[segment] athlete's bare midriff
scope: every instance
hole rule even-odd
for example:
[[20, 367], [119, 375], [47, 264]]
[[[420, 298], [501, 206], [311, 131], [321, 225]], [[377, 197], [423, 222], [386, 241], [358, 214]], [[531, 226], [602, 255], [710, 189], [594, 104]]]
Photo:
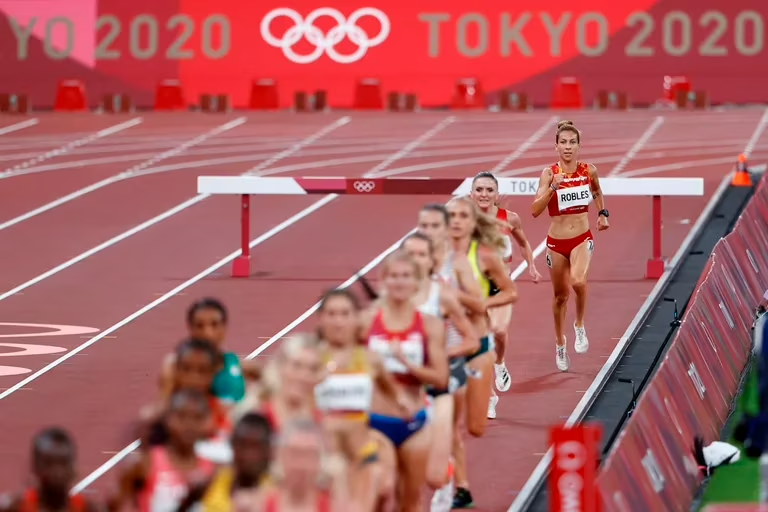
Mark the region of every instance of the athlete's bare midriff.
[[569, 239], [574, 238], [586, 232], [590, 229], [589, 220], [589, 214], [585, 212], [577, 214], [563, 215], [555, 217], [551, 217], [551, 221], [548, 233], [549, 236], [556, 239]]

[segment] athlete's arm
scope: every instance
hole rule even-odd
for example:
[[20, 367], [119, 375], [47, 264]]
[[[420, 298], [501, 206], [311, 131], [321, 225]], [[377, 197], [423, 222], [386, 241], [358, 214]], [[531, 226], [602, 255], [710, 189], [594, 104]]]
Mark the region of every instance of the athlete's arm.
[[462, 306], [476, 314], [484, 315], [486, 312], [485, 300], [479, 284], [475, 278], [471, 267], [467, 258], [462, 256], [456, 256], [454, 259], [454, 271], [456, 275], [459, 286], [457, 293], [458, 298]]
[[542, 172], [539, 183], [539, 186], [532, 204], [532, 216], [537, 217], [545, 211], [549, 202], [555, 193], [552, 184], [553, 174], [551, 168], [545, 168]]
[[134, 502], [138, 491], [145, 485], [148, 474], [149, 464], [148, 454], [145, 452], [138, 452], [130, 455], [125, 467], [119, 476], [117, 492], [107, 500], [107, 509], [111, 512], [120, 512], [125, 506]]
[[368, 352], [367, 354], [370, 366], [374, 373], [374, 382], [383, 396], [402, 407], [407, 408], [405, 404], [407, 403], [405, 397], [401, 392], [399, 387], [397, 386], [393, 377], [390, 373], [385, 370], [382, 360], [376, 353]]
[[[429, 354], [428, 365], [424, 366], [415, 366], [400, 353], [398, 358], [411, 374], [425, 385], [430, 385], [438, 389], [443, 389], [447, 388], [449, 376], [448, 360], [445, 349], [445, 327], [443, 321], [432, 315], [422, 314], [423, 323], [427, 338], [427, 343]], [[397, 344], [393, 344], [393, 350], [396, 350]]]
[[600, 183], [597, 168], [593, 164], [589, 164], [589, 174], [590, 178], [592, 195], [595, 202], [595, 205], [598, 211], [605, 209], [605, 202]]
[[515, 284], [507, 274], [506, 268], [497, 251], [491, 250], [485, 247], [481, 247], [479, 253], [479, 257], [485, 272], [488, 276], [496, 285], [500, 289], [499, 293], [491, 297], [486, 300], [486, 307], [490, 308], [502, 306], [516, 302], [518, 297], [517, 289]]
[[521, 249], [522, 254], [529, 267], [533, 268], [535, 266], [532, 248], [522, 227], [522, 222], [519, 216], [515, 213], [508, 211], [507, 215], [509, 227], [515, 240]]
[[463, 339], [462, 343], [454, 347], [446, 348], [446, 355], [450, 358], [465, 355], [469, 355], [475, 353], [480, 347], [479, 336], [472, 325], [454, 290], [447, 286], [441, 284], [440, 302], [441, 300], [441, 309], [443, 313], [453, 325]]

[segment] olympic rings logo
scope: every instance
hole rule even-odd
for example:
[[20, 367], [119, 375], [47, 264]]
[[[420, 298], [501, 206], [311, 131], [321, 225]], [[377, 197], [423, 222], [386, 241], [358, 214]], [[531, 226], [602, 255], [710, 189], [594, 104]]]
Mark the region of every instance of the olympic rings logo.
[[[287, 8], [280, 8], [272, 10], [262, 19], [260, 27], [262, 38], [271, 46], [281, 49], [287, 59], [297, 64], [307, 64], [317, 61], [324, 53], [337, 64], [350, 64], [363, 58], [369, 49], [379, 45], [387, 39], [391, 26], [388, 17], [379, 9], [368, 7], [356, 10], [346, 19], [343, 14], [332, 8], [325, 7], [314, 10], [305, 19], [295, 10]], [[356, 23], [361, 19], [368, 16], [375, 18], [380, 23], [380, 32], [372, 38]], [[281, 17], [286, 17], [294, 23], [293, 27], [289, 28], [280, 39], [271, 32], [271, 25], [274, 20]], [[304, 55], [297, 53], [293, 48], [302, 38], [316, 47], [311, 53]], [[346, 37], [358, 47], [351, 54], [343, 54], [335, 49]], [[314, 25], [317, 20], [324, 17], [330, 18], [337, 24], [326, 33]]]
[[360, 193], [368, 193], [372, 192], [375, 188], [375, 182], [371, 181], [355, 181], [352, 186]]

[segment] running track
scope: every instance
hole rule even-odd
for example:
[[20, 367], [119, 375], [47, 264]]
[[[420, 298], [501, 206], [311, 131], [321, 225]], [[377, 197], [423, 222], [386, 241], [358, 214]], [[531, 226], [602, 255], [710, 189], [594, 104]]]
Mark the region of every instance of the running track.
[[[264, 174], [354, 176], [366, 174], [464, 177], [492, 168], [504, 175], [536, 176], [553, 158], [554, 113], [539, 112], [523, 115], [423, 113], [414, 115], [328, 114], [299, 117], [287, 114], [205, 116], [184, 114], [131, 116], [41, 115], [34, 126], [17, 117], [0, 117], [0, 404], [5, 429], [0, 441], [0, 482], [13, 486], [25, 482], [29, 437], [40, 427], [55, 423], [71, 429], [79, 440], [81, 475], [85, 478], [133, 440], [129, 427], [141, 406], [154, 399], [159, 361], [184, 335], [183, 312], [192, 299], [208, 294], [222, 298], [232, 311], [230, 346], [244, 356], [272, 338], [313, 305], [321, 292], [346, 280], [408, 231], [424, 198], [341, 197], [307, 213], [319, 197], [256, 197], [252, 211], [253, 238], [303, 211], [300, 219], [278, 231], [254, 249], [255, 275], [248, 280], [231, 280], [228, 264], [215, 271], [208, 268], [238, 248], [238, 203], [231, 198], [215, 197], [192, 201], [198, 174], [238, 174], [254, 169]], [[485, 438], [468, 442], [471, 480], [480, 511], [505, 511], [544, 453], [548, 425], [565, 421], [652, 288], [642, 277], [650, 248], [650, 199], [607, 200], [613, 229], [599, 235], [591, 275], [591, 301], [587, 322], [592, 347], [586, 356], [572, 355], [572, 370], [565, 375], [556, 371], [549, 308], [551, 292], [548, 281], [534, 286], [523, 273], [507, 359], [513, 375], [513, 389], [503, 396]], [[707, 197], [664, 201], [664, 254], [672, 255], [738, 153], [748, 149], [753, 163], [768, 158], [767, 110], [703, 112], [568, 113], [583, 133], [582, 159], [596, 163], [603, 174], [705, 177]], [[507, 207], [520, 211], [533, 248], [545, 238], [547, 220], [529, 218], [528, 199], [510, 201]], [[110, 333], [94, 341], [95, 332], [53, 336], [33, 335], [51, 329], [10, 325], [18, 323], [82, 326]], [[111, 471], [87, 488], [97, 493], [112, 485]], [[130, 178], [114, 178], [131, 169]], [[270, 357], [269, 347], [258, 357]]]

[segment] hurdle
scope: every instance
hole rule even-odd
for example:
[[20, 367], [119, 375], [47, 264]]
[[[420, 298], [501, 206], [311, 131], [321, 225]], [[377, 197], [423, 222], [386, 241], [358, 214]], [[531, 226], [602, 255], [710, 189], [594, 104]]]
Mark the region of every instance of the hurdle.
[[[460, 196], [470, 194], [473, 178], [378, 178], [318, 177], [294, 178], [284, 177], [230, 176], [199, 176], [197, 188], [199, 194], [222, 195], [236, 195], [241, 197], [241, 254], [233, 262], [232, 277], [248, 277], [250, 273], [250, 200], [251, 195], [420, 195]], [[663, 273], [666, 264], [662, 254], [662, 197], [704, 196], [704, 178], [601, 178], [600, 183], [604, 194], [609, 197], [626, 196], [650, 196], [652, 216], [652, 253], [647, 262], [646, 279], [659, 279]], [[499, 194], [510, 196], [534, 196], [538, 187], [539, 177], [517, 178], [499, 177]]]

